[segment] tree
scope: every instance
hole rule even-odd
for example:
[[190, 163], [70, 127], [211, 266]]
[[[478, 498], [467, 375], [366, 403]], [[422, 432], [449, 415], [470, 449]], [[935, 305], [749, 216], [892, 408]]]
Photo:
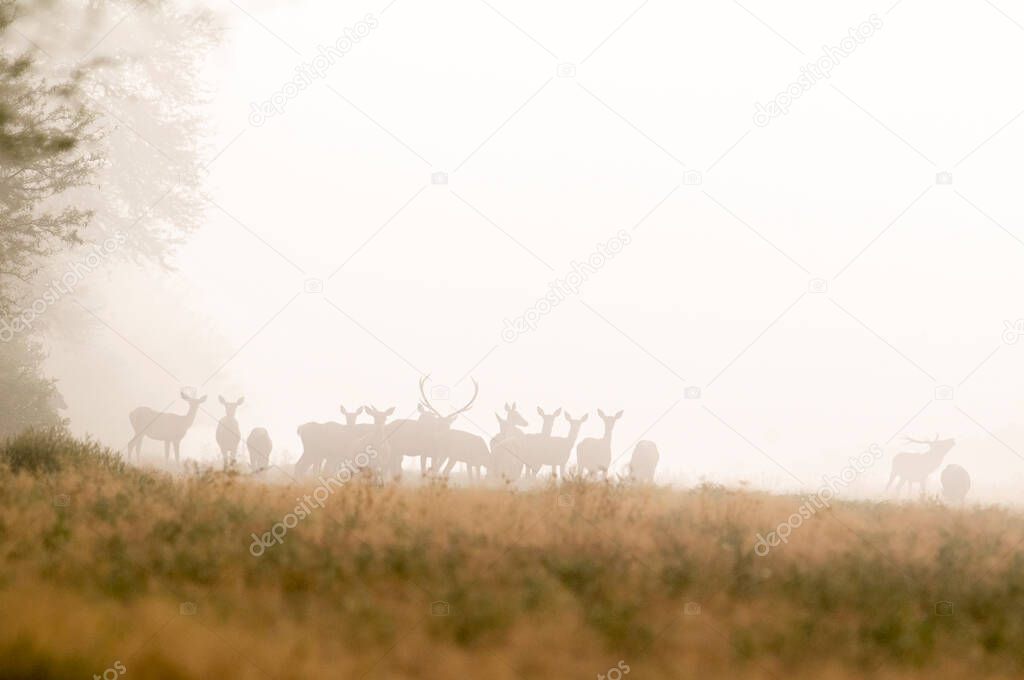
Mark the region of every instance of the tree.
[[[96, 115], [76, 100], [77, 82], [73, 80], [52, 84], [35, 74], [32, 59], [26, 55], [12, 57], [0, 53], [0, 315], [8, 316], [17, 298], [49, 256], [81, 242], [80, 232], [88, 226], [92, 211], [61, 202], [60, 198], [75, 188], [85, 186], [98, 166], [98, 155], [89, 147], [99, 138], [95, 127]], [[0, 33], [7, 29], [13, 15], [0, 9]]]

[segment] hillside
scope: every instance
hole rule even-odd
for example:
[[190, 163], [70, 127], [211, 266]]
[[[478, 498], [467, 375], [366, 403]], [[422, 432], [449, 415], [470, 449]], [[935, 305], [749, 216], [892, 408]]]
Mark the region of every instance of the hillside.
[[1015, 677], [1024, 671], [1024, 572], [1021, 568], [1024, 518], [1000, 507], [953, 509], [936, 504], [833, 503], [810, 517], [763, 557], [755, 552], [756, 539], [786, 521], [804, 500], [711, 486], [689, 490], [574, 483], [519, 493], [503, 489], [451, 489], [441, 485], [376, 487], [360, 481], [318, 490], [316, 481], [302, 486], [264, 484], [248, 476], [198, 471], [178, 477], [127, 467], [103, 448], [54, 433], [36, 433], [8, 443], [0, 457], [0, 678], [154, 678], [467, 677], [808, 678]]

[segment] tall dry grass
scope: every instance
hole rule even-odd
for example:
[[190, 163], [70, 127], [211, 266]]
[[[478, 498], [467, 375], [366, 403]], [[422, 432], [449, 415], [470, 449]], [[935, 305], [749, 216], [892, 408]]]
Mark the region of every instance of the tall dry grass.
[[0, 458], [0, 678], [82, 678], [123, 663], [130, 678], [507, 678], [596, 677], [623, 663], [636, 678], [804, 678], [1019, 677], [1024, 671], [1024, 581], [1020, 541], [1024, 540], [1024, 518], [1001, 508], [952, 509], [933, 504], [832, 503], [764, 557], [753, 554], [754, 537], [786, 520], [802, 499], [708, 486], [688, 491], [575, 483], [528, 492], [424, 486], [380, 488], [356, 481], [338, 490], [257, 558], [250, 553], [253, 533], [262, 534], [281, 521], [313, 486], [267, 485], [244, 476], [198, 471], [178, 478], [128, 467], [104, 450], [57, 433], [34, 433], [7, 444]]

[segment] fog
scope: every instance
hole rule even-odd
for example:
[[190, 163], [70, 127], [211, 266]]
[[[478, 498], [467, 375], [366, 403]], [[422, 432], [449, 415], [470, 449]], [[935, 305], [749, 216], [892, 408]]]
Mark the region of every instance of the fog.
[[[216, 465], [217, 395], [246, 398], [237, 415], [243, 431], [265, 426], [275, 441], [271, 462], [290, 467], [302, 451], [296, 428], [306, 421], [340, 420], [339, 405], [396, 407], [395, 418], [415, 415], [421, 376], [435, 405], [458, 408], [480, 384], [478, 402], [454, 426], [490, 438], [505, 402], [516, 402], [535, 432], [538, 407], [590, 414], [581, 436], [601, 436], [596, 410], [625, 411], [612, 436], [620, 470], [638, 438], [658, 443], [660, 482], [745, 482], [775, 490], [813, 490], [874, 444], [886, 454], [848, 486], [849, 494], [880, 495], [894, 452], [923, 450], [899, 437], [957, 439], [946, 459], [971, 471], [975, 499], [1013, 501], [1024, 479], [1022, 370], [1024, 221], [1021, 202], [1024, 91], [1017, 85], [1024, 27], [992, 3], [701, 3], [514, 3], [497, 0], [275, 3], [243, 1], [210, 6], [224, 33], [201, 61], [199, 220], [163, 266], [116, 258], [60, 304], [82, 316], [84, 328], [50, 334], [48, 369], [59, 379], [72, 429], [122, 449], [133, 435], [127, 414], [138, 405], [184, 413], [178, 391], [187, 385], [210, 397], [182, 445], [183, 457]], [[106, 34], [100, 51], [139, 50], [140, 28], [131, 15]], [[141, 149], [180, 142], [120, 125], [113, 134]], [[142, 447], [153, 460], [161, 459], [159, 442]]]

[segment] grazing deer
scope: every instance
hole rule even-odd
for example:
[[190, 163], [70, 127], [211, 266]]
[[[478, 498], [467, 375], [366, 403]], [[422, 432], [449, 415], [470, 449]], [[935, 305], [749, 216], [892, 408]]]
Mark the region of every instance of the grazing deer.
[[227, 468], [230, 460], [230, 466], [234, 465], [241, 437], [239, 425], [235, 415], [238, 407], [244, 403], [244, 397], [240, 397], [236, 402], [226, 401], [222, 395], [218, 395], [219, 400], [225, 409], [225, 414], [218, 422], [216, 433], [216, 441], [221, 451], [224, 467]]
[[598, 414], [604, 422], [604, 436], [600, 438], [585, 438], [577, 446], [577, 459], [580, 470], [588, 474], [593, 473], [599, 473], [606, 477], [611, 461], [611, 441], [612, 431], [616, 422], [623, 414], [622, 410], [612, 416], [605, 415], [602, 410], [598, 409]]
[[246, 440], [246, 445], [250, 458], [250, 465], [253, 471], [259, 471], [264, 469], [269, 466], [269, 459], [272, 448], [272, 442], [266, 428], [254, 428], [250, 433]]
[[488, 475], [493, 475], [505, 481], [515, 481], [522, 475], [523, 465], [521, 450], [523, 432], [520, 428], [525, 427], [528, 423], [518, 411], [515, 402], [510, 405], [505, 403], [506, 418], [502, 419], [499, 414], [495, 414], [499, 427], [499, 433], [492, 438], [490, 444], [491, 457], [488, 466]]
[[206, 400], [206, 396], [199, 398], [190, 397], [184, 390], [179, 394], [188, 404], [188, 411], [183, 415], [159, 412], [147, 407], [139, 407], [130, 412], [129, 419], [133, 429], [134, 435], [128, 446], [129, 459], [133, 447], [135, 451], [136, 461], [141, 461], [141, 444], [144, 437], [164, 442], [165, 460], [170, 459], [170, 448], [173, 443], [176, 462], [180, 462], [180, 444], [187, 431], [193, 424], [200, 405]]
[[526, 436], [532, 440], [528, 445], [529, 456], [537, 465], [537, 470], [544, 465], [549, 465], [555, 478], [564, 478], [565, 468], [583, 423], [587, 420], [589, 414], [584, 414], [580, 419], [573, 419], [567, 411], [565, 417], [569, 425], [568, 434], [564, 437], [556, 437], [540, 433]]
[[655, 443], [647, 440], [640, 440], [635, 446], [628, 466], [629, 478], [635, 481], [653, 483], [655, 471], [660, 456]]
[[944, 457], [955, 444], [955, 439], [939, 440], [937, 434], [934, 440], [918, 440], [905, 437], [906, 442], [926, 445], [929, 449], [923, 453], [901, 452], [894, 456], [890, 478], [886, 487], [887, 491], [896, 477], [900, 478], [896, 491], [898, 497], [905, 483], [909, 483], [908, 492], [912, 492], [913, 483], [919, 484], [922, 496], [924, 495], [926, 480], [940, 465]]
[[357, 436], [365, 433], [362, 426], [357, 424], [357, 418], [363, 411], [362, 407], [350, 412], [341, 404], [340, 411], [345, 417], [345, 424], [332, 421], [323, 423], [311, 422], [301, 425], [297, 431], [303, 445], [303, 452], [295, 466], [295, 475], [300, 476], [311, 470], [318, 473], [325, 465], [329, 467], [339, 465], [347, 454], [353, 439]]
[[963, 503], [967, 494], [971, 487], [971, 480], [967, 471], [962, 467], [956, 464], [952, 464], [945, 467], [940, 475], [940, 479], [943, 490], [943, 496], [948, 502], [955, 503]]

